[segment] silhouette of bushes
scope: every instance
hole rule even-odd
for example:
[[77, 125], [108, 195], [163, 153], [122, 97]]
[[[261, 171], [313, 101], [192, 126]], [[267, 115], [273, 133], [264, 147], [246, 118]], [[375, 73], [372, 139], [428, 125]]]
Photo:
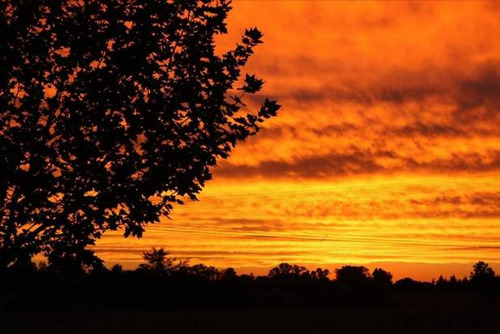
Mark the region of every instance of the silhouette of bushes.
[[420, 282], [405, 277], [392, 284], [392, 274], [378, 267], [371, 275], [365, 267], [345, 266], [335, 270], [335, 279], [330, 279], [328, 270], [319, 268], [311, 271], [301, 266], [283, 263], [272, 269], [267, 276], [238, 275], [233, 268], [219, 269], [201, 264], [190, 265], [188, 262], [169, 257], [167, 252], [162, 249], [154, 249], [144, 255], [146, 262], [135, 270], [125, 270], [117, 264], [110, 269], [102, 268], [85, 271], [61, 272], [42, 263], [37, 268], [33, 265], [6, 272], [0, 278], [0, 310], [34, 311], [41, 310], [122, 309], [147, 310], [174, 309], [203, 309], [208, 308], [225, 309], [283, 307], [328, 307], [391, 306], [408, 303], [435, 303], [436, 297], [453, 295], [443, 303], [469, 302], [471, 294], [484, 295], [487, 291], [488, 298], [471, 299], [477, 302], [500, 304], [500, 280], [486, 263], [478, 262], [474, 267], [470, 279], [457, 279], [453, 276], [448, 279], [441, 277], [434, 283]]

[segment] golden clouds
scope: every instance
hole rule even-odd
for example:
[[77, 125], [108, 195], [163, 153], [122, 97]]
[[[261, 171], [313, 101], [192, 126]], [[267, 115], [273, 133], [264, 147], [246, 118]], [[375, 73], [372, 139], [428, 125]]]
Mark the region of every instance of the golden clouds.
[[[500, 263], [499, 248], [500, 233], [497, 222], [500, 216], [500, 194], [499, 187], [500, 175], [481, 175], [457, 177], [417, 177], [404, 175], [387, 177], [357, 177], [340, 181], [260, 181], [214, 182], [208, 185], [198, 202], [175, 208], [172, 219], [150, 227], [143, 240], [123, 240], [120, 235], [106, 237], [100, 244], [100, 251], [106, 260], [136, 263], [140, 260], [141, 252], [154, 245], [167, 247], [174, 255], [219, 266], [249, 267], [260, 268], [261, 272], [282, 261], [325, 266], [340, 263], [401, 262], [453, 263], [471, 263], [480, 258], [492, 263]], [[398, 277], [415, 273], [395, 271]], [[455, 271], [461, 275], [466, 273]]]
[[[497, 169], [499, 165], [500, 144], [497, 128], [500, 123], [500, 75], [500, 43], [491, 37], [500, 32], [500, 26], [487, 3], [472, 3], [298, 2], [236, 2], [229, 30], [237, 35], [245, 25], [256, 24], [266, 32], [266, 42], [250, 65], [248, 70], [258, 72], [266, 78], [266, 92], [274, 95], [285, 105], [280, 117], [269, 123], [261, 134], [237, 150], [221, 171], [220, 176], [233, 175], [232, 170], [268, 175], [284, 174], [305, 177], [320, 177], [356, 173], [415, 171], [450, 173]], [[248, 15], [253, 11], [260, 15]]]
[[[500, 41], [499, 7], [493, 2], [430, 2], [236, 1], [229, 17], [229, 34], [217, 41], [221, 50], [233, 45], [245, 28], [256, 26], [263, 30], [265, 43], [259, 47], [246, 70], [266, 79], [263, 95], [277, 98], [283, 107], [278, 117], [269, 121], [259, 134], [236, 148], [232, 156], [215, 171], [215, 180], [208, 184], [199, 202], [176, 208], [172, 219], [150, 229], [144, 240], [133, 242], [126, 252], [113, 248], [119, 239], [109, 238], [101, 243], [104, 258], [113, 259], [119, 253], [136, 262], [145, 246], [165, 246], [175, 254], [221, 266], [254, 267], [274, 265], [282, 261], [316, 264], [386, 262], [473, 262], [479, 259], [499, 262], [500, 230], [496, 223], [500, 217]], [[249, 101], [250, 107], [259, 101]]]

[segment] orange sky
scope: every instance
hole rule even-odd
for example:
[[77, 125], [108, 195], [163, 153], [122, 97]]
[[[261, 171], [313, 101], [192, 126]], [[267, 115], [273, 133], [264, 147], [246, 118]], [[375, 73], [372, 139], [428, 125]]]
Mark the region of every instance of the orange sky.
[[423, 279], [453, 274], [468, 275], [474, 261], [485, 260], [500, 272], [500, 41], [500, 2], [288, 1], [236, 1], [228, 21], [229, 35], [217, 40], [220, 51], [230, 48], [246, 28], [256, 26], [264, 32], [264, 42], [245, 69], [266, 80], [264, 91], [249, 103], [256, 106], [265, 96], [276, 97], [283, 106], [278, 117], [267, 122], [259, 134], [237, 147], [229, 159], [222, 162], [200, 197], [200, 202], [175, 208], [171, 218], [149, 228], [142, 240], [122, 239], [119, 234], [108, 234], [97, 245], [98, 254], [110, 263], [119, 262], [132, 266], [140, 262], [142, 252], [153, 246], [167, 248], [175, 256], [206, 264], [262, 273], [281, 262], [332, 267], [342, 264], [358, 264], [389, 269], [397, 277], [408, 276]]

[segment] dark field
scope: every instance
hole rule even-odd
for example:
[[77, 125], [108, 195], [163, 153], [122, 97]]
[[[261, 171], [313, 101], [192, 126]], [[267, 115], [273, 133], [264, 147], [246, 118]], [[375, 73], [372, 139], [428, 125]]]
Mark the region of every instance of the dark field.
[[153, 311], [123, 312], [97, 311], [93, 312], [21, 313], [2, 315], [2, 333], [17, 333], [21, 334], [38, 333], [207, 333], [425, 333], [500, 333], [500, 308], [493, 307], [457, 308], [452, 306], [448, 308], [425, 308], [421, 307], [338, 309], [278, 309], [235, 311]]
[[[332, 280], [318, 269], [312, 272], [301, 267], [282, 264], [265, 276], [238, 275], [229, 269], [222, 272], [202, 265], [184, 267], [180, 270], [156, 270], [142, 267], [135, 271], [108, 271], [61, 273], [36, 269], [22, 275], [13, 271], [6, 275], [3, 291], [0, 295], [0, 334], [91, 333], [273, 333], [402, 333], [475, 333], [500, 334], [500, 279], [493, 271], [479, 270], [476, 264], [470, 279], [457, 280], [453, 277], [448, 280], [441, 277], [435, 282], [418, 282], [406, 277], [392, 284], [392, 276], [380, 268], [370, 275], [364, 267], [345, 266], [336, 271], [336, 278]], [[485, 269], [489, 268], [486, 263], [479, 262]]]

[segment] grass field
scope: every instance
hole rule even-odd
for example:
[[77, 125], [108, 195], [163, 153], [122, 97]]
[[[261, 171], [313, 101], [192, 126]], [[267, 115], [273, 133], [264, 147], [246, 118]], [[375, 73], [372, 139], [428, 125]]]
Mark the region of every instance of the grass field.
[[15, 313], [1, 315], [3, 334], [58, 333], [124, 333], [280, 333], [421, 333], [425, 334], [436, 333], [500, 333], [500, 309], [496, 307], [466, 308], [437, 308], [405, 307], [406, 308], [320, 309], [279, 309], [240, 311], [153, 311], [127, 311], [121, 312], [109, 311], [40, 313]]

